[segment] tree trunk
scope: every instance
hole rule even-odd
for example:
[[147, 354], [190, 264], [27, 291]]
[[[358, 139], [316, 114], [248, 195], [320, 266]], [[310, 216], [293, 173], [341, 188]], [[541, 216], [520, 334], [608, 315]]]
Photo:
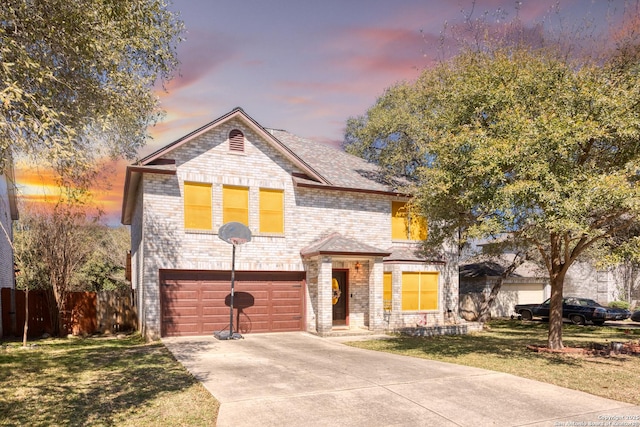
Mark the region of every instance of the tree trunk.
[[488, 297], [484, 298], [479, 311], [478, 320], [480, 322], [487, 322], [490, 318], [490, 310], [506, 278], [511, 276], [516, 269], [526, 260], [526, 254], [517, 253], [511, 263], [503, 272], [495, 284], [494, 284]]
[[563, 315], [562, 311], [563, 291], [564, 274], [559, 274], [551, 278], [551, 294], [549, 319], [548, 348], [551, 349], [559, 350], [564, 348], [562, 339], [563, 325]]
[[49, 307], [49, 312], [50, 320], [52, 331], [51, 336], [60, 336], [60, 313], [54, 292], [51, 288], [46, 290], [45, 294], [48, 307]]
[[29, 289], [27, 285], [25, 288], [25, 318], [23, 332], [23, 347], [26, 347], [27, 343], [28, 330], [29, 312]]
[[504, 281], [504, 277], [500, 277], [495, 284], [494, 284], [488, 297], [485, 296], [482, 302], [479, 312], [478, 321], [484, 323], [490, 320], [490, 310], [494, 302], [498, 295]]

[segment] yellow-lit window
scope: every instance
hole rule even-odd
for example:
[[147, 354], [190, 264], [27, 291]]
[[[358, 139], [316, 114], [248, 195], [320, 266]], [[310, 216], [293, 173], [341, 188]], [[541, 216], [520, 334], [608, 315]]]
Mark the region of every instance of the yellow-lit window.
[[284, 194], [282, 190], [260, 189], [260, 198], [259, 202], [260, 216], [260, 233], [284, 233]]
[[394, 202], [392, 204], [392, 240], [424, 240], [427, 236], [427, 224], [426, 219], [415, 214], [412, 214], [408, 211], [406, 202]]
[[245, 187], [225, 186], [223, 188], [223, 223], [233, 222], [239, 222], [247, 226], [249, 225], [249, 189]]
[[385, 272], [383, 276], [383, 309], [389, 311], [392, 307], [392, 272]]
[[429, 310], [437, 310], [438, 306], [438, 278], [439, 276], [437, 272], [402, 272], [402, 310], [408, 311]]
[[211, 194], [212, 188], [211, 184], [195, 183], [184, 182], [184, 224], [186, 229], [199, 229], [210, 230], [212, 227], [212, 199]]

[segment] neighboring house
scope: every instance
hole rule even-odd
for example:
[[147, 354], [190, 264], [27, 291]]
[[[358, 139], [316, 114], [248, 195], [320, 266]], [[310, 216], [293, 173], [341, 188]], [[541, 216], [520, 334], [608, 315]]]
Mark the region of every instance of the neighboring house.
[[[505, 278], [497, 297], [490, 310], [491, 317], [508, 317], [512, 315], [515, 304], [541, 303], [550, 296], [550, 286], [549, 281], [540, 270], [530, 263], [525, 263], [516, 269], [512, 275]], [[489, 261], [461, 264], [459, 284], [460, 314], [465, 320], [476, 320], [480, 312], [480, 308], [484, 299], [489, 296], [493, 287], [499, 280], [505, 268], [501, 263]]]
[[237, 247], [235, 263], [235, 318], [241, 332], [308, 331], [324, 336], [338, 329], [390, 330], [420, 324], [435, 325], [455, 321], [458, 303], [458, 267], [455, 259], [430, 261], [416, 255], [417, 244], [426, 231], [423, 221], [409, 221], [405, 206], [410, 197], [382, 182], [375, 166], [339, 150], [278, 130], [263, 128], [239, 107], [159, 150], [127, 168], [121, 223], [132, 226], [131, 266], [141, 331], [149, 339], [173, 335], [201, 335], [229, 328], [229, 309], [225, 302], [229, 295], [232, 247], [217, 236], [218, 228], [232, 220], [249, 225], [253, 240]]
[[[530, 262], [526, 262], [515, 270], [513, 274], [505, 279], [498, 296], [491, 309], [491, 317], [508, 317], [512, 315], [515, 304], [539, 303], [550, 297], [551, 291], [550, 282], [546, 270]], [[590, 263], [583, 261], [577, 261], [569, 269], [565, 277], [563, 288], [563, 295], [580, 297], [592, 299], [604, 305], [618, 299], [627, 299], [623, 291], [624, 287], [617, 273], [620, 268], [613, 268], [609, 270], [598, 270]], [[480, 305], [484, 296], [489, 294], [494, 285], [499, 279], [504, 270], [504, 266], [508, 264], [507, 255], [504, 255], [504, 259], [500, 260], [464, 263], [460, 264], [460, 276], [459, 283], [460, 315], [467, 320], [475, 320], [479, 312]]]
[[624, 291], [625, 287], [618, 274], [619, 270], [624, 267], [612, 267], [606, 270], [598, 269], [591, 263], [584, 261], [576, 261], [569, 269], [565, 278], [563, 289], [563, 294], [569, 296], [574, 296], [593, 299], [604, 305], [616, 300], [626, 300], [627, 296]]
[[[0, 288], [4, 288], [15, 289], [15, 271], [14, 256], [12, 244], [13, 240], [13, 233], [12, 222], [18, 219], [18, 213], [16, 200], [16, 196], [12, 164], [9, 161], [4, 172], [0, 174]], [[0, 337], [3, 337], [4, 328], [7, 328], [11, 325], [3, 325], [3, 307], [8, 308], [10, 312], [15, 310], [10, 308], [15, 305], [15, 301], [2, 301], [2, 292], [0, 292]], [[12, 318], [5, 313], [4, 318]]]

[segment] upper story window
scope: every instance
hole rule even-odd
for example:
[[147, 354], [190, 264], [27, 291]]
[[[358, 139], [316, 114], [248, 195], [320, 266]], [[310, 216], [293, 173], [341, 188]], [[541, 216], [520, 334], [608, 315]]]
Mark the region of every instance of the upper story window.
[[211, 184], [184, 182], [184, 224], [185, 228], [189, 229], [212, 230], [212, 188]]
[[225, 224], [232, 221], [241, 223], [249, 227], [249, 188], [245, 187], [229, 186], [223, 186], [223, 223]]
[[284, 234], [284, 194], [283, 190], [263, 189], [261, 187], [260, 192], [259, 206], [260, 212], [260, 232], [265, 233]]
[[237, 152], [244, 153], [245, 149], [245, 140], [244, 135], [241, 130], [236, 129], [232, 129], [229, 134], [229, 150], [232, 152]]
[[391, 218], [392, 234], [392, 240], [424, 240], [427, 236], [427, 222], [425, 218], [417, 215], [412, 215], [407, 206], [407, 202], [398, 202], [394, 201], [392, 204], [392, 214]]

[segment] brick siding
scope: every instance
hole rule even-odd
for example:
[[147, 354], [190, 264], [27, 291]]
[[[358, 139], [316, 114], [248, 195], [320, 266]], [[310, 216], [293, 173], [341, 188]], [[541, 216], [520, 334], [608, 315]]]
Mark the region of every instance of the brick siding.
[[[142, 325], [146, 325], [145, 335], [157, 339], [160, 330], [159, 269], [211, 270], [231, 270], [231, 246], [218, 238], [216, 231], [222, 224], [222, 189], [224, 185], [249, 187], [249, 227], [253, 234], [252, 242], [236, 248], [236, 269], [256, 271], [307, 271], [307, 315], [305, 324], [308, 330], [324, 333], [331, 327], [331, 268], [349, 268], [350, 325], [375, 329], [385, 328], [382, 310], [382, 259], [361, 259], [362, 270], [355, 272], [355, 261], [321, 257], [317, 260], [304, 260], [299, 253], [301, 249], [334, 231], [383, 250], [391, 247], [391, 196], [294, 187], [291, 174], [300, 170], [240, 120], [232, 120], [216, 127], [170, 152], [167, 156], [176, 160], [177, 175], [143, 174], [132, 222], [132, 266], [138, 299], [144, 307], [139, 310]], [[184, 230], [183, 190], [185, 181], [212, 184], [212, 203], [213, 231]], [[260, 235], [259, 230], [259, 188], [280, 189], [284, 191], [284, 236]], [[229, 153], [227, 136], [234, 127], [240, 129], [246, 137], [245, 154]], [[453, 298], [449, 293], [457, 293], [457, 280], [440, 285], [442, 305]], [[428, 271], [442, 267], [420, 264], [399, 264], [392, 267], [393, 271], [412, 270]], [[406, 325], [409, 321], [399, 314], [394, 319], [394, 326]], [[394, 275], [394, 302], [399, 298], [400, 289]], [[428, 314], [435, 319], [443, 319], [440, 312]]]

